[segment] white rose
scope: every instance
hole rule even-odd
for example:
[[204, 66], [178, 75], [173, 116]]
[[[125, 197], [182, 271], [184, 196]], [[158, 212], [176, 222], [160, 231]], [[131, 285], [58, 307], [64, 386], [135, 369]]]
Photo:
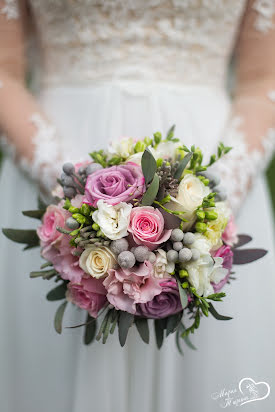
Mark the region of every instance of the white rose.
[[173, 272], [175, 265], [174, 263], [168, 263], [165, 251], [161, 249], [157, 249], [156, 254], [156, 260], [154, 264], [154, 276], [157, 278], [166, 278], [170, 276], [167, 274]]
[[[144, 152], [139, 152], [130, 156], [127, 160], [127, 162], [131, 162], [135, 163], [140, 166], [141, 166], [141, 159]], [[159, 158], [154, 148], [150, 146], [148, 147], [150, 151], [156, 160]]]
[[94, 221], [99, 225], [101, 230], [109, 239], [114, 240], [119, 239], [128, 235], [127, 229], [129, 224], [130, 216], [132, 205], [124, 202], [118, 204], [113, 206], [106, 203], [101, 199], [97, 204], [98, 210], [95, 211], [92, 216]]
[[212, 282], [218, 284], [227, 274], [227, 269], [222, 267], [223, 260], [221, 257], [213, 258], [210, 254], [206, 254], [202, 256], [197, 261], [191, 262], [185, 265], [185, 267], [189, 274], [189, 278], [190, 282], [196, 289], [197, 293], [201, 296], [207, 296], [215, 292], [211, 283]]
[[184, 223], [183, 228], [184, 231], [189, 230], [193, 225], [196, 219], [195, 211], [197, 207], [201, 205], [204, 197], [205, 197], [210, 193], [210, 189], [201, 182], [201, 180], [192, 174], [186, 174], [179, 184], [177, 198], [171, 197], [171, 201], [164, 206], [169, 209], [175, 211], [180, 211], [184, 212], [183, 216], [188, 222]]
[[170, 158], [174, 160], [177, 154], [176, 149], [181, 145], [180, 142], [164, 141], [160, 143], [159, 143], [156, 149], [156, 152], [157, 158], [168, 159]]
[[93, 245], [84, 250], [80, 257], [79, 264], [84, 271], [86, 273], [97, 279], [105, 277], [109, 269], [114, 268], [116, 264], [116, 260], [115, 256], [109, 248], [104, 246], [95, 246]]

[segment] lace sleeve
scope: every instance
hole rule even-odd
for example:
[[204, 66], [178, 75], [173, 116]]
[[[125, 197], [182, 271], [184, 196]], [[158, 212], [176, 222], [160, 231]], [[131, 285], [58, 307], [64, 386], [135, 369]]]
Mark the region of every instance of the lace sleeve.
[[62, 149], [62, 142], [55, 128], [41, 111], [35, 99], [27, 90], [24, 85], [25, 69], [25, 43], [26, 11], [23, 6], [23, 1], [17, 2], [13, 0], [0, 0], [0, 135], [2, 135], [2, 145], [6, 151], [13, 156], [16, 163], [23, 168], [24, 172], [39, 183], [42, 189], [48, 191], [52, 189], [56, 182], [56, 177], [63, 161], [64, 153]]
[[275, 39], [275, 0], [249, 0], [242, 25], [236, 51], [237, 65], [236, 69], [237, 81], [231, 115], [222, 140], [234, 149], [215, 166], [221, 175], [227, 190], [229, 201], [236, 214], [254, 181], [266, 168], [274, 152], [275, 144], [275, 55], [274, 51]]

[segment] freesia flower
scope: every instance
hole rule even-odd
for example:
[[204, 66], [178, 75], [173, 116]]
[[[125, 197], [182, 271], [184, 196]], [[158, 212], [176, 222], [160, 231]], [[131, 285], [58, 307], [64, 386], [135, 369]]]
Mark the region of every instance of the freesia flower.
[[216, 293], [220, 291], [227, 282], [229, 278], [233, 263], [233, 253], [231, 249], [228, 245], [223, 245], [222, 247], [217, 250], [214, 254], [214, 257], [221, 257], [223, 260], [223, 268], [225, 268], [227, 272], [225, 276], [218, 284], [214, 283], [213, 284], [214, 292]]
[[218, 202], [216, 203], [215, 212], [216, 210], [218, 216], [216, 220], [210, 221], [207, 224], [207, 229], [205, 233], [205, 235], [210, 241], [212, 245], [212, 247], [216, 250], [220, 247], [222, 246], [222, 235], [226, 227], [228, 221], [230, 217], [230, 210], [227, 205], [223, 202]]
[[86, 279], [84, 277], [80, 284], [70, 282], [68, 285], [67, 296], [66, 294], [67, 300], [73, 303], [82, 309], [86, 310], [92, 317], [96, 318], [100, 309], [104, 306], [107, 301], [106, 296], [106, 290], [103, 285], [101, 280], [98, 280], [90, 277]]
[[97, 204], [98, 209], [93, 214], [93, 220], [99, 225], [101, 230], [109, 239], [114, 240], [119, 239], [128, 235], [128, 225], [130, 220], [130, 216], [132, 205], [128, 203], [122, 202], [117, 205], [113, 206], [104, 202], [101, 198]]
[[109, 269], [113, 268], [116, 264], [116, 259], [113, 253], [108, 247], [104, 246], [97, 246], [93, 245], [86, 248], [80, 257], [79, 264], [83, 271], [93, 277], [98, 279], [106, 276]]
[[157, 319], [166, 317], [172, 315], [181, 311], [182, 309], [177, 282], [173, 279], [168, 279], [160, 282], [161, 289], [161, 293], [157, 295], [150, 301], [146, 303], [137, 304], [136, 307], [137, 309], [136, 314], [143, 317]]
[[137, 207], [132, 209], [130, 217], [130, 222], [129, 226], [128, 231], [132, 234], [134, 242], [139, 245], [147, 246], [151, 250], [157, 249], [160, 244], [165, 242], [170, 238], [171, 230], [164, 229], [164, 219], [162, 214], [159, 210], [154, 208], [150, 206], [145, 206], [143, 207]]
[[85, 202], [94, 207], [97, 207], [97, 202], [101, 199], [107, 203], [113, 205], [119, 204], [121, 202], [129, 202], [135, 199], [139, 199], [145, 191], [145, 180], [140, 166], [139, 166], [134, 163], [128, 163], [99, 170], [91, 174], [87, 178], [85, 189]]
[[161, 287], [158, 280], [151, 275], [153, 270], [151, 262], [146, 261], [137, 267], [129, 269], [117, 268], [119, 269], [109, 269], [108, 274], [103, 283], [107, 291], [107, 300], [118, 310], [122, 310], [134, 314], [136, 313], [136, 303], [146, 303], [151, 300], [157, 295], [161, 293]]

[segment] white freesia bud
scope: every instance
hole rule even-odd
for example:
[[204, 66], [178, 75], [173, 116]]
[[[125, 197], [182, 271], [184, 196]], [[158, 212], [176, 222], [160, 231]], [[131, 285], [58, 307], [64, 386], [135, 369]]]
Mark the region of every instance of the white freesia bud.
[[180, 146], [181, 146], [181, 142], [163, 141], [157, 146], [156, 151], [157, 158], [168, 159], [176, 160], [175, 159], [177, 153], [176, 149]]
[[123, 157], [127, 158], [133, 154], [134, 150], [135, 142], [133, 138], [124, 137], [124, 138], [115, 141], [110, 144], [107, 151], [108, 151], [109, 156], [119, 155]]
[[201, 296], [207, 296], [214, 293], [214, 290], [211, 282], [218, 284], [227, 274], [228, 270], [222, 267], [223, 260], [221, 257], [213, 258], [210, 254], [206, 254], [202, 256], [196, 261], [193, 261], [185, 265], [185, 269], [189, 272], [189, 280], [192, 285], [196, 288], [197, 293]]
[[80, 257], [79, 264], [84, 271], [86, 273], [97, 279], [105, 277], [109, 269], [114, 268], [116, 264], [116, 260], [115, 256], [109, 248], [104, 246], [95, 246], [93, 245], [84, 250]]
[[93, 220], [99, 225], [101, 230], [109, 239], [114, 240], [119, 239], [128, 235], [127, 229], [129, 224], [130, 216], [132, 205], [128, 203], [122, 202], [116, 205], [110, 205], [106, 203], [101, 199], [97, 204], [98, 209], [93, 214]]
[[174, 270], [175, 264], [176, 263], [169, 263], [167, 260], [166, 252], [162, 249], [157, 249], [156, 254], [156, 260], [154, 264], [154, 276], [158, 278], [165, 278], [169, 277], [168, 273], [170, 273]]
[[[127, 162], [131, 162], [135, 163], [140, 166], [141, 166], [141, 160], [143, 153], [144, 152], [139, 152], [134, 154], [127, 159]], [[160, 157], [157, 154], [157, 153], [153, 147], [150, 146], [148, 147], [150, 151], [156, 160]]]

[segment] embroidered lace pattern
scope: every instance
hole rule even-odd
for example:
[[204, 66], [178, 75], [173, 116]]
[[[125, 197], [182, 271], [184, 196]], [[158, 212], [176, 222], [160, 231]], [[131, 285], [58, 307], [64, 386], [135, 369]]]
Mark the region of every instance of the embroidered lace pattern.
[[209, 84], [223, 87], [227, 64], [246, 2], [246, 0], [29, 0], [36, 20], [42, 47], [44, 80], [47, 84], [78, 83], [91, 81], [120, 80], [146, 80], [162, 81], [177, 84]]
[[274, 29], [275, 26], [273, 22], [273, 18], [275, 14], [275, 0], [256, 0], [253, 6], [254, 10], [258, 13], [258, 15], [255, 21], [254, 26], [256, 29], [263, 33], [267, 33], [269, 30]]
[[19, 18], [19, 10], [17, 2], [17, 0], [5, 0], [5, 4], [0, 10], [0, 14], [4, 14], [8, 20], [17, 19]]
[[250, 148], [241, 127], [243, 120], [239, 117], [232, 118], [232, 120], [227, 130], [225, 141], [233, 147], [230, 153], [223, 158], [222, 161], [218, 162], [213, 168], [222, 176], [222, 180], [227, 192], [229, 201], [233, 211], [237, 212], [250, 187], [250, 183], [266, 168], [272, 157], [275, 147], [275, 128], [270, 128], [262, 139], [261, 141], [262, 151], [256, 149]]

